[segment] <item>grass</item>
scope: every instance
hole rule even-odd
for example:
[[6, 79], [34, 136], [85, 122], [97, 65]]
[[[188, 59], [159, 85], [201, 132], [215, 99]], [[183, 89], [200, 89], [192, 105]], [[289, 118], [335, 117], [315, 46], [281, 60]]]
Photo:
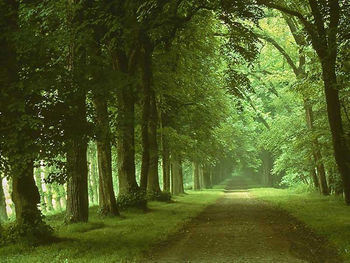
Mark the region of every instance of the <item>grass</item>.
[[64, 214], [59, 214], [47, 217], [47, 222], [54, 227], [57, 236], [63, 240], [60, 242], [38, 247], [31, 247], [20, 245], [12, 245], [0, 249], [0, 262], [9, 263], [36, 262], [48, 262], [52, 263], [57, 262], [63, 263], [88, 262], [133, 262], [139, 260], [145, 251], [159, 242], [166, 240], [169, 235], [178, 231], [183, 225], [202, 211], [207, 206], [215, 202], [222, 194], [222, 189], [215, 189], [197, 192], [189, 191], [185, 195], [174, 197], [172, 203], [150, 202], [148, 206], [150, 211], [144, 212], [137, 210], [131, 210], [123, 212], [121, 218], [100, 218], [97, 213], [97, 208], [93, 206], [90, 210], [90, 216], [89, 223], [66, 225], [62, 225]]
[[344, 256], [346, 262], [350, 262], [350, 208], [345, 205], [342, 198], [332, 196], [326, 197], [316, 193], [299, 193], [292, 190], [285, 190], [269, 188], [261, 188], [259, 189], [250, 189], [251, 194], [255, 197], [262, 200], [267, 201], [281, 208], [286, 210], [291, 214], [308, 225], [317, 233], [325, 237], [339, 249], [339, 253]]

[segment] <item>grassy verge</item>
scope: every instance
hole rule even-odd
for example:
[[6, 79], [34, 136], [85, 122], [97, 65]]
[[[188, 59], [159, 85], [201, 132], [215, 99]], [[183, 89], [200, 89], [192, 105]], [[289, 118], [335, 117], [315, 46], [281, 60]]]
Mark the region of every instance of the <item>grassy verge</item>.
[[170, 203], [149, 202], [149, 212], [134, 211], [126, 211], [122, 213], [122, 218], [100, 218], [97, 214], [97, 208], [91, 208], [89, 223], [69, 225], [62, 225], [63, 218], [63, 214], [56, 215], [47, 217], [47, 221], [56, 231], [58, 237], [62, 238], [61, 242], [39, 247], [25, 247], [21, 245], [13, 245], [6, 247], [0, 249], [0, 262], [11, 262], [15, 263], [30, 262], [36, 263], [41, 262], [62, 262], [67, 263], [74, 262], [130, 262], [135, 261], [140, 258], [143, 252], [148, 250], [153, 245], [163, 240], [180, 229], [186, 222], [197, 215], [207, 206], [215, 202], [222, 194], [222, 190], [218, 189], [196, 192], [188, 190], [186, 195], [174, 197], [174, 202]]
[[286, 210], [291, 214], [311, 227], [316, 232], [324, 236], [339, 249], [339, 253], [343, 255], [347, 262], [350, 262], [350, 208], [344, 205], [342, 198], [330, 196], [331, 197], [326, 197], [322, 196], [317, 193], [297, 193], [290, 190], [286, 190], [267, 188], [260, 189], [250, 189], [251, 194], [261, 200], [267, 201], [281, 208]]

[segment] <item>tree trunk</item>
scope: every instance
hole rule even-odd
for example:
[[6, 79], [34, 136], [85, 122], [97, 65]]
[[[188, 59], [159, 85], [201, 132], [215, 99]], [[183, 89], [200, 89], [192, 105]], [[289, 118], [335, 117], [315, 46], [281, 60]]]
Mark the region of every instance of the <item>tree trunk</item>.
[[162, 147], [162, 159], [163, 183], [163, 191], [171, 192], [170, 191], [170, 154], [169, 152], [167, 139], [163, 136]]
[[[67, 198], [66, 223], [87, 222], [88, 220], [89, 207], [88, 186], [88, 178], [87, 155], [87, 143], [85, 139], [80, 137], [73, 137], [70, 141], [67, 151], [67, 173], [68, 177], [67, 186]], [[86, 122], [85, 103], [85, 96], [80, 103], [80, 116], [76, 116], [76, 118], [80, 118], [76, 121], [82, 122]]]
[[[136, 181], [135, 164], [135, 141], [134, 137], [135, 133], [134, 125], [135, 119], [135, 93], [132, 84], [125, 84], [121, 87], [118, 87], [117, 98], [118, 113], [117, 118], [118, 129], [117, 130], [117, 155], [119, 186], [119, 196], [127, 195], [139, 192], [139, 187]], [[116, 59], [118, 65], [117, 68], [122, 72], [132, 77], [133, 75], [130, 68], [132, 66], [128, 64], [128, 58], [124, 52], [119, 50]]]
[[102, 215], [119, 215], [114, 191], [113, 187], [111, 150], [110, 133], [110, 128], [109, 124], [107, 102], [105, 96], [94, 95], [94, 104], [96, 112], [97, 120], [97, 147], [98, 159], [99, 181], [99, 210]]
[[45, 194], [46, 198], [46, 208], [47, 212], [52, 212], [53, 210], [53, 205], [52, 200], [53, 202], [52, 195], [52, 186], [50, 184], [46, 184], [46, 190]]
[[199, 164], [197, 162], [193, 162], [192, 166], [193, 172], [193, 190], [200, 190], [200, 186], [199, 173]]
[[313, 168], [310, 173], [314, 187], [317, 189], [319, 189], [319, 184], [318, 179], [315, 168]]
[[16, 217], [16, 223], [19, 225], [30, 225], [32, 226], [42, 222], [40, 210], [38, 209], [38, 205], [40, 202], [40, 197], [38, 189], [35, 183], [34, 177], [34, 173], [33, 162], [23, 163], [23, 169], [20, 174], [16, 174], [12, 176], [12, 199], [14, 203], [15, 207]]
[[211, 188], [212, 187], [210, 175], [210, 170], [209, 166], [205, 165], [203, 168], [203, 172], [201, 173], [202, 177], [202, 188], [207, 189]]
[[152, 193], [159, 193], [161, 192], [159, 183], [158, 164], [158, 150], [157, 135], [158, 115], [157, 110], [156, 99], [154, 91], [152, 91], [151, 96], [151, 110], [149, 122], [149, 142], [150, 150], [149, 169], [148, 173], [147, 192]]
[[4, 191], [3, 186], [2, 178], [0, 176], [0, 225], [2, 221], [3, 222], [7, 221], [8, 219], [6, 208], [6, 203]]
[[328, 118], [331, 130], [333, 146], [337, 165], [343, 181], [344, 192], [345, 196], [345, 201], [347, 205], [350, 205], [350, 151], [347, 144], [343, 128], [341, 116], [341, 110], [339, 98], [339, 91], [337, 86], [335, 70], [335, 64], [329, 63], [324, 60], [322, 62], [323, 76], [326, 98]]
[[44, 195], [43, 187], [42, 186], [41, 169], [42, 168], [35, 168], [34, 170], [34, 174], [36, 185], [38, 189], [40, 197], [41, 197], [40, 208], [42, 212], [45, 212], [47, 209], [45, 200]]
[[56, 182], [52, 187], [52, 188], [54, 195], [55, 205], [54, 209], [60, 211], [62, 211], [61, 199], [60, 197], [59, 186]]
[[151, 83], [152, 79], [151, 64], [151, 59], [150, 54], [148, 54], [146, 49], [144, 53], [144, 58], [142, 70], [143, 92], [143, 98], [142, 121], [142, 126], [141, 130], [142, 140], [142, 161], [141, 170], [140, 187], [143, 191], [147, 190], [148, 177], [150, 164], [150, 125], [149, 121], [151, 109]]
[[[317, 172], [318, 181], [319, 188], [321, 192], [324, 196], [329, 194], [329, 190], [326, 178], [326, 175], [324, 165], [322, 161], [322, 157], [319, 144], [318, 139], [316, 136], [313, 140], [312, 145], [313, 143], [312, 151], [314, 159]], [[312, 106], [307, 99], [304, 99], [304, 106], [306, 118], [307, 125], [309, 130], [312, 132], [314, 131], [314, 120]]]
[[173, 195], [177, 195], [185, 193], [184, 192], [183, 182], [183, 178], [182, 163], [176, 158], [172, 157], [171, 162], [171, 183], [172, 187], [171, 188], [171, 192]]
[[263, 149], [262, 154], [262, 165], [263, 171], [262, 169], [263, 175], [263, 185], [271, 187], [272, 186], [273, 186], [273, 178], [271, 173], [273, 166], [273, 161], [272, 154], [269, 152]]

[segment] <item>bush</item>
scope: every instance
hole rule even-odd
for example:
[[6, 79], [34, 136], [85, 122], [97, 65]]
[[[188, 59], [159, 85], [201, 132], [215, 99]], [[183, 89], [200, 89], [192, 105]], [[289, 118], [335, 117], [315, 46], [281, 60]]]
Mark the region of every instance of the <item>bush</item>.
[[121, 210], [132, 207], [137, 208], [146, 209], [147, 205], [147, 201], [145, 193], [141, 191], [135, 191], [130, 193], [121, 195], [118, 196], [117, 201], [118, 206]]
[[171, 193], [167, 191], [162, 191], [164, 192], [159, 191], [161, 192], [148, 192], [147, 195], [147, 200], [154, 201], [168, 202], [171, 201]]
[[2, 238], [0, 238], [0, 245], [3, 245], [19, 243], [26, 245], [34, 246], [42, 244], [51, 243], [54, 239], [53, 234], [53, 230], [50, 226], [43, 222], [38, 223], [33, 225], [24, 224], [24, 223], [20, 224], [14, 223], [5, 228], [0, 235], [2, 235]]

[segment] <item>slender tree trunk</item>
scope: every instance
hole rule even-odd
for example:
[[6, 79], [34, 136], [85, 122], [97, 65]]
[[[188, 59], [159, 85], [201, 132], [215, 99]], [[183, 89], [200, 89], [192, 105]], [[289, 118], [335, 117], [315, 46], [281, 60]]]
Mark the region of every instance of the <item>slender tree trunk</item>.
[[171, 192], [173, 195], [177, 195], [185, 193], [184, 192], [183, 182], [183, 178], [182, 163], [178, 159], [173, 156], [171, 160], [171, 183], [172, 187]]
[[[314, 159], [317, 172], [318, 181], [319, 181], [318, 185], [320, 190], [323, 195], [327, 195], [329, 194], [329, 190], [326, 178], [326, 175], [324, 165], [322, 161], [322, 157], [319, 144], [318, 139], [316, 136], [313, 140], [313, 147], [312, 151]], [[312, 132], [314, 131], [314, 120], [312, 106], [307, 99], [304, 99], [304, 104], [306, 119], [307, 125], [309, 130]]]
[[203, 183], [202, 188], [207, 189], [211, 188], [212, 187], [210, 175], [210, 170], [209, 166], [205, 165], [203, 168], [203, 171], [201, 175], [202, 175], [202, 181]]
[[170, 152], [169, 152], [167, 139], [163, 136], [163, 140], [162, 147], [163, 147], [162, 152], [162, 160], [163, 182], [163, 191], [171, 192], [170, 191]]
[[197, 162], [193, 162], [192, 166], [193, 172], [193, 189], [196, 190], [200, 190], [200, 186], [199, 173], [199, 164]]
[[316, 189], [319, 189], [319, 184], [318, 179], [315, 168], [313, 168], [310, 173], [311, 175], [312, 180], [313, 184]]
[[273, 180], [271, 172], [273, 167], [273, 161], [272, 154], [264, 149], [263, 148], [262, 155], [262, 165], [263, 171], [262, 169], [263, 175], [263, 184], [270, 187], [273, 186]]
[[119, 215], [114, 191], [113, 187], [112, 168], [112, 161], [110, 135], [110, 131], [108, 115], [107, 102], [105, 97], [96, 95], [94, 97], [94, 104], [96, 112], [97, 118], [97, 127], [98, 132], [97, 137], [98, 168], [99, 172], [99, 205], [100, 213], [104, 215]]
[[4, 191], [3, 186], [2, 178], [0, 176], [0, 225], [3, 222], [7, 221], [8, 219], [6, 208], [6, 203]]
[[34, 177], [34, 173], [33, 162], [24, 162], [23, 164], [23, 168], [22, 173], [13, 175], [12, 180], [12, 199], [14, 203], [15, 207], [16, 217], [16, 223], [20, 225], [36, 225], [42, 222], [40, 210], [38, 209], [38, 205], [40, 202], [40, 197], [38, 189], [35, 183]]
[[54, 209], [60, 211], [62, 211], [61, 199], [60, 197], [59, 186], [56, 182], [53, 186], [52, 184], [53, 195], [54, 194], [55, 205]]
[[150, 162], [150, 154], [149, 133], [149, 124], [150, 106], [151, 108], [150, 101], [150, 94], [149, 88], [150, 90], [150, 84], [148, 79], [149, 77], [144, 75], [146, 75], [145, 71], [143, 74], [143, 101], [142, 124], [141, 133], [142, 139], [142, 162], [141, 167], [140, 188], [144, 191], [146, 191], [147, 187], [148, 177]]
[[159, 183], [158, 164], [159, 157], [158, 154], [157, 131], [158, 119], [157, 107], [156, 103], [156, 99], [154, 91], [152, 91], [151, 96], [151, 110], [149, 122], [149, 139], [150, 153], [148, 177], [147, 188], [147, 192], [154, 193], [159, 193], [161, 192]]
[[34, 173], [36, 185], [38, 189], [40, 197], [41, 197], [40, 208], [42, 212], [45, 212], [47, 209], [45, 200], [44, 195], [45, 197], [42, 185], [41, 170], [41, 168], [36, 168], [35, 170], [34, 168]]
[[67, 202], [66, 191], [64, 185], [60, 185], [59, 188], [60, 201], [62, 206], [63, 209], [64, 207], [64, 210], [67, 206]]
[[46, 198], [46, 207], [48, 212], [52, 212], [54, 208], [53, 209], [53, 205], [52, 200], [53, 202], [52, 193], [53, 195], [52, 190], [52, 186], [50, 184], [46, 184], [46, 190], [45, 194]]

